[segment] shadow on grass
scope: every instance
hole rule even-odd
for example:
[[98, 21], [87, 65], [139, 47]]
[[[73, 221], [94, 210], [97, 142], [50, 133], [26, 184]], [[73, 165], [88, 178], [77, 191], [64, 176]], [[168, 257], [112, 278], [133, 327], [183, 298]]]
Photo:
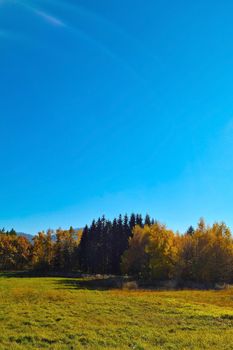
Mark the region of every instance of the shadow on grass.
[[121, 289], [124, 283], [124, 278], [122, 277], [108, 277], [104, 278], [105, 277], [98, 278], [92, 277], [88, 278], [72, 279], [73, 278], [57, 280], [56, 283], [60, 286], [57, 288], [62, 289], [68, 289], [70, 290], [77, 289], [84, 290], [82, 289], [105, 291], [113, 289]]
[[88, 275], [83, 275], [79, 273], [65, 273], [47, 272], [45, 273], [36, 271], [32, 271], [20, 271], [0, 272], [0, 277], [7, 278], [52, 278], [56, 279], [52, 282], [57, 286], [57, 289], [70, 289], [68, 290], [81, 289], [105, 291], [113, 289], [121, 289], [125, 283], [131, 280], [127, 277], [119, 276]]
[[22, 271], [9, 271], [0, 272], [0, 277], [4, 277], [8, 278], [13, 277], [21, 278], [38, 277], [44, 278], [48, 277], [54, 278], [58, 277], [65, 278], [79, 278], [82, 276], [81, 273], [77, 272], [78, 273], [57, 272], [51, 271], [41, 271], [26, 270]]
[[20, 271], [11, 271], [7, 272], [9, 271], [3, 271], [5, 272], [0, 272], [0, 276], [2, 279], [2, 277], [6, 278], [17, 277], [28, 277], [28, 272], [26, 271], [18, 272]]

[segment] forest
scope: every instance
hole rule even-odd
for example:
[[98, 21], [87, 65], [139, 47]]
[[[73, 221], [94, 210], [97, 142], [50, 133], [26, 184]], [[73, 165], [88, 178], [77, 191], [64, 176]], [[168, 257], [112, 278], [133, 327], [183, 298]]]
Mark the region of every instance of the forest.
[[207, 225], [204, 219], [200, 219], [196, 227], [190, 226], [188, 230], [183, 234], [173, 231], [148, 215], [144, 218], [139, 214], [131, 214], [131, 217], [120, 215], [112, 220], [108, 220], [104, 217], [94, 220], [90, 225], [78, 230], [71, 227], [67, 230], [58, 229], [55, 231], [39, 232], [31, 242], [25, 237], [18, 235], [15, 230], [8, 231], [0, 230], [0, 271], [32, 271], [36, 273], [61, 272], [65, 273], [72, 272], [78, 272], [88, 274], [126, 275], [145, 280], [156, 281], [174, 280], [183, 282], [190, 281], [201, 283], [233, 283], [233, 239], [230, 230], [224, 222]]

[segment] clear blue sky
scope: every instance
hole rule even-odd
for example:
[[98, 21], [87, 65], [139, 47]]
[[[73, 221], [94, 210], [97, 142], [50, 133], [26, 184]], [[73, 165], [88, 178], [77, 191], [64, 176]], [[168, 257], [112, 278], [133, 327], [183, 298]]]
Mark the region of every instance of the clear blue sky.
[[118, 213], [135, 212], [149, 213], [172, 228], [182, 230], [191, 224], [195, 225], [200, 216], [204, 216], [208, 222], [223, 220], [233, 229], [233, 39], [233, 2], [206, 0], [189, 1], [153, 0], [58, 0], [31, 1], [27, 0], [0, 0], [0, 225], [33, 234], [42, 229], [73, 226], [79, 227], [104, 213], [110, 218]]

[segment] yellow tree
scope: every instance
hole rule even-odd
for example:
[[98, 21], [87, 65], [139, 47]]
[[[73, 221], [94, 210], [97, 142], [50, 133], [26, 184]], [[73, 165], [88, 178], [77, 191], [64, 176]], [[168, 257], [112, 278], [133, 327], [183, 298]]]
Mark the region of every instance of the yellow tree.
[[38, 233], [38, 234], [34, 239], [33, 251], [32, 262], [34, 268], [42, 270], [50, 270], [52, 267], [53, 258], [54, 254], [54, 243], [52, 239], [52, 231], [48, 229], [47, 234], [43, 231]]
[[30, 262], [31, 250], [31, 245], [29, 241], [24, 237], [8, 234], [0, 234], [0, 267], [2, 270], [23, 269], [29, 266]]
[[56, 270], [60, 270], [65, 271], [72, 270], [76, 265], [78, 261], [77, 254], [76, 256], [78, 244], [78, 235], [76, 231], [75, 231], [71, 226], [69, 230], [64, 230], [58, 229], [56, 232], [56, 240], [54, 248], [55, 253], [54, 258], [54, 267]]
[[157, 279], [165, 279], [173, 277], [174, 273], [174, 269], [178, 256], [179, 245], [178, 244], [178, 238], [172, 231], [167, 229], [166, 226], [156, 222], [154, 225], [148, 226], [147, 225], [143, 228], [136, 226], [133, 233], [133, 237], [130, 239], [129, 248], [124, 254], [122, 260], [122, 270], [124, 273], [135, 274], [144, 278]]
[[133, 236], [129, 240], [129, 248], [124, 253], [122, 257], [122, 261], [121, 266], [122, 272], [126, 274], [130, 274], [147, 277], [147, 273], [149, 268], [149, 258], [147, 248], [149, 244], [150, 238], [150, 229], [147, 225], [143, 228], [139, 226], [136, 226], [133, 231]]
[[191, 236], [186, 234], [181, 239], [181, 246], [179, 260], [177, 267], [178, 275], [185, 280], [192, 280], [197, 282], [206, 283], [227, 282], [231, 280], [233, 275], [233, 242], [230, 230], [224, 223], [216, 223], [210, 227], [206, 225], [203, 219], [200, 219], [197, 229], [193, 232]]

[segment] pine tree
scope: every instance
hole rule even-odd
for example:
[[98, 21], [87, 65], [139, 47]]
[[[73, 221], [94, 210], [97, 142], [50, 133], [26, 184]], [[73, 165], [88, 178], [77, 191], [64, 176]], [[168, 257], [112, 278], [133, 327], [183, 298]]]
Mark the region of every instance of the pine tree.
[[136, 225], [141, 226], [139, 227], [143, 227], [143, 223], [142, 216], [139, 214], [137, 214], [136, 217]]
[[87, 225], [86, 225], [83, 230], [81, 236], [80, 242], [78, 250], [79, 261], [79, 265], [82, 271], [87, 272], [88, 268], [87, 252], [88, 246], [88, 236], [89, 230]]
[[194, 226], [190, 226], [186, 232], [186, 234], [192, 236], [194, 234], [195, 230], [193, 227]]
[[117, 220], [118, 219], [114, 218], [111, 229], [112, 230], [111, 239], [111, 247], [112, 265], [111, 263], [112, 269], [112, 273], [114, 274], [118, 273], [119, 269], [119, 267], [120, 243], [118, 235], [119, 231], [118, 230], [118, 225]]
[[136, 224], [136, 217], [134, 213], [132, 213], [130, 219], [129, 225], [131, 230], [132, 231]]
[[151, 226], [151, 220], [149, 215], [147, 214], [146, 214], [144, 222], [145, 225]]

